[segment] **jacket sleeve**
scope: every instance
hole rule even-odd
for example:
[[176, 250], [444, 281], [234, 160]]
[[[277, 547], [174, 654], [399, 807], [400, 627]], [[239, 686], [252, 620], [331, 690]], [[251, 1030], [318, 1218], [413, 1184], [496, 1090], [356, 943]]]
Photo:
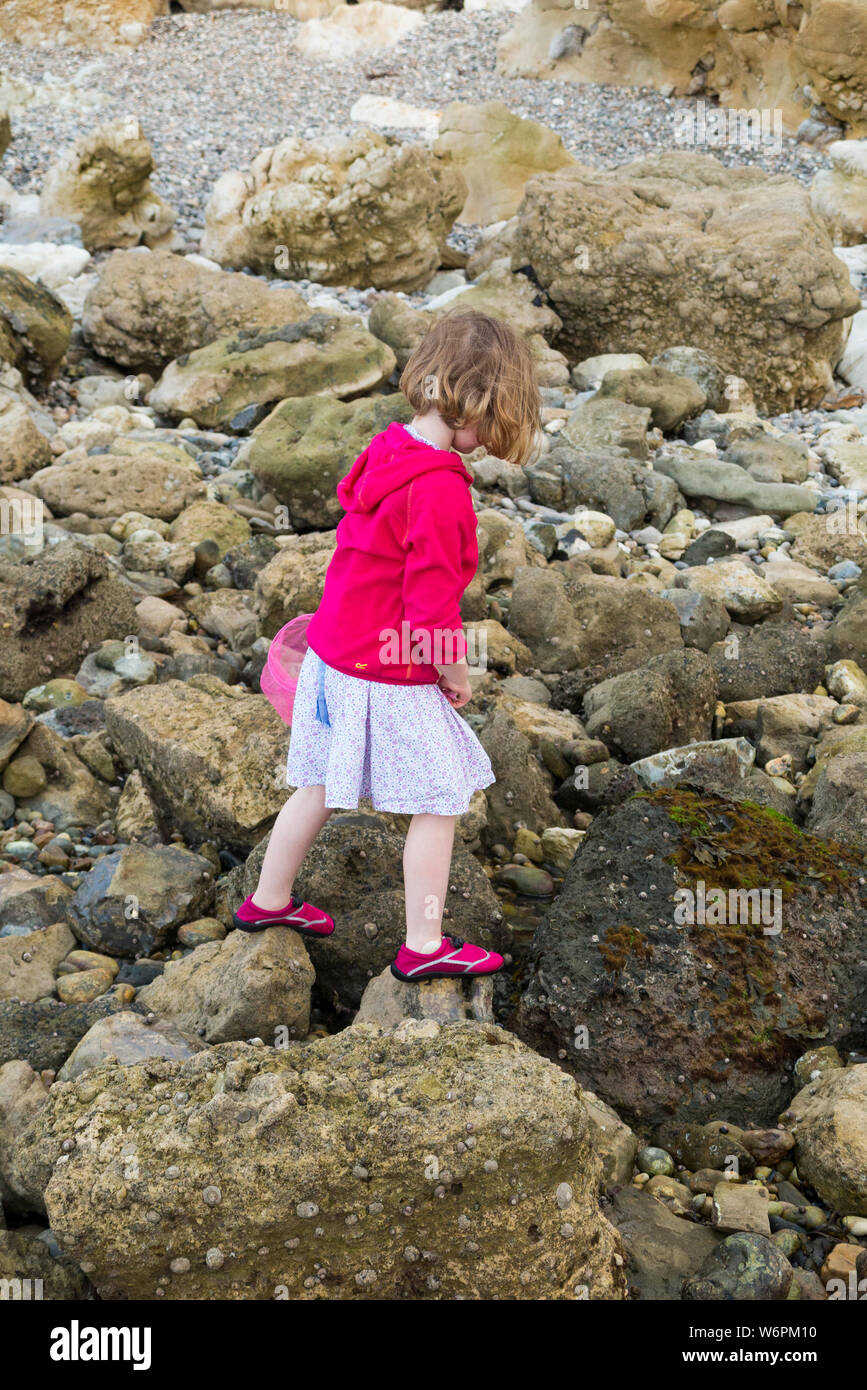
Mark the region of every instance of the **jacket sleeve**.
[[404, 618], [409, 622], [411, 639], [415, 644], [421, 638], [430, 644], [426, 662], [430, 664], [448, 664], [466, 657], [466, 642], [461, 625], [460, 600], [477, 559], [474, 514], [466, 483], [456, 474], [424, 474], [412, 483], [409, 489], [403, 593]]

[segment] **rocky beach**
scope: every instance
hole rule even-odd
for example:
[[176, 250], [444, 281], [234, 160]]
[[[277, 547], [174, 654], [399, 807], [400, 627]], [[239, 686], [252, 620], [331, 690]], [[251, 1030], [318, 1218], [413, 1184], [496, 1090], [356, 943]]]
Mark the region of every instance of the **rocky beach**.
[[[9, 0], [0, 12], [0, 1297], [57, 1301], [554, 1301], [809, 1304], [867, 1298], [867, 14], [857, 0], [735, 0], [678, 10], [646, 0], [438, 6], [298, 0], [231, 7], [214, 0]], [[254, 887], [285, 788], [288, 730], [259, 687], [271, 639], [292, 618], [316, 610], [342, 513], [334, 489], [373, 434], [412, 417], [397, 378], [430, 326], [461, 306], [500, 316], [529, 343], [544, 399], [537, 455], [524, 469], [479, 450], [468, 457], [481, 558], [460, 613], [476, 660], [466, 718], [497, 774], [457, 823], [446, 928], [507, 957], [494, 979], [405, 985], [388, 970], [404, 932], [402, 852], [409, 817], [362, 807], [335, 812], [304, 864], [296, 890], [336, 919], [332, 938], [236, 931], [232, 914]]]

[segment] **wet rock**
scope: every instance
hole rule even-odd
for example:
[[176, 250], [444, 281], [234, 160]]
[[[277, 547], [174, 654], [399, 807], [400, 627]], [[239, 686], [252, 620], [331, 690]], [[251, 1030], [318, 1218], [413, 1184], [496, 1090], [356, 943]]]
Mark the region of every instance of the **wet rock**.
[[[805, 835], [781, 815], [710, 793], [672, 787], [634, 798], [594, 818], [558, 896], [533, 938], [529, 979], [514, 1019], [519, 1034], [544, 1051], [566, 1057], [562, 1062], [631, 1124], [657, 1124], [673, 1114], [683, 1121], [700, 1120], [721, 1112], [736, 1122], [762, 1123], [784, 1105], [791, 1084], [787, 1068], [808, 1037], [823, 1036], [832, 1044], [845, 1037], [863, 985], [863, 943], [867, 922], [859, 897], [857, 858]], [[761, 885], [767, 892], [743, 896], [745, 884]], [[581, 1045], [587, 1029], [592, 1046]]]
[[123, 1010], [136, 1009], [137, 1005], [122, 1000], [118, 995], [108, 993], [89, 1003], [65, 1005], [52, 998], [44, 998], [32, 1003], [0, 1002], [0, 1063], [15, 1059], [24, 1059], [38, 1072], [45, 1070], [57, 1071], [79, 1040], [98, 1019]]
[[64, 922], [57, 922], [44, 928], [34, 930], [24, 936], [12, 936], [0, 939], [0, 1000], [19, 1000], [23, 1002], [32, 1002], [53, 993], [55, 988], [55, 971], [60, 962], [75, 945], [72, 933]]
[[767, 1190], [757, 1186], [722, 1182], [716, 1186], [713, 1191], [711, 1221], [714, 1228], [722, 1232], [750, 1232], [763, 1236], [770, 1236], [770, 1225], [768, 1211], [769, 1204]]
[[578, 506], [596, 507], [611, 517], [619, 528], [629, 531], [646, 524], [664, 526], [679, 505], [680, 493], [672, 480], [611, 449], [598, 448], [581, 450], [560, 443], [525, 470], [531, 499], [559, 511], [566, 511]]
[[[153, 1061], [142, 1067], [106, 1065], [53, 1092], [16, 1147], [15, 1177], [19, 1189], [44, 1191], [52, 1227], [63, 1249], [87, 1266], [101, 1297], [155, 1298], [161, 1286], [175, 1299], [231, 1296], [271, 1300], [282, 1286], [290, 1297], [308, 1297], [308, 1241], [349, 1298], [574, 1298], [579, 1283], [592, 1298], [621, 1298], [625, 1280], [615, 1261], [620, 1242], [597, 1206], [598, 1167], [590, 1126], [575, 1084], [508, 1033], [486, 1024], [405, 1021], [393, 1034], [363, 1023], [307, 1045], [267, 1051], [241, 1043], [223, 1044], [185, 1062]], [[95, 1205], [90, 1196], [95, 1181], [103, 1191], [125, 1189], [125, 1221], [119, 1224], [114, 1203]], [[129, 1123], [106, 1134], [99, 1093], [127, 1113]], [[54, 1166], [58, 1144], [73, 1128], [77, 1139], [65, 1165]], [[398, 1086], [401, 1103], [370, 1106], [370, 1096]], [[127, 1149], [132, 1131], [144, 1180], [130, 1171]], [[203, 1258], [210, 1249], [236, 1253], [224, 1263]], [[516, 1206], [508, 1202], [519, 1173], [523, 1198]], [[136, 1259], [129, 1260], [129, 1229], [136, 1230]], [[535, 1257], [540, 1247], [549, 1253], [543, 1268]]]
[[611, 678], [589, 689], [583, 698], [587, 736], [600, 739], [631, 762], [669, 748], [707, 739], [710, 734], [717, 693], [714, 669], [708, 656], [690, 648], [656, 656], [634, 670]]
[[365, 989], [354, 1021], [374, 1023], [384, 1028], [394, 1028], [405, 1018], [420, 1020], [434, 1020], [441, 1025], [468, 1020], [493, 1024], [493, 981], [490, 977], [471, 980], [431, 980], [422, 986], [401, 981], [392, 975], [390, 967], [386, 967], [380, 974], [372, 979]]
[[671, 1300], [679, 1298], [682, 1281], [694, 1272], [715, 1249], [721, 1238], [706, 1227], [688, 1222], [672, 1214], [659, 1201], [633, 1187], [625, 1186], [611, 1196], [610, 1217], [622, 1236], [627, 1252], [626, 1270], [630, 1288], [643, 1300]]
[[798, 1092], [779, 1119], [795, 1136], [794, 1158], [801, 1178], [815, 1188], [823, 1202], [839, 1213], [867, 1215], [867, 1063], [841, 1069], [831, 1069]]
[[90, 948], [115, 956], [146, 954], [164, 945], [170, 933], [184, 922], [203, 916], [214, 898], [213, 870], [207, 859], [175, 846], [150, 846], [135, 844], [101, 857], [82, 879], [69, 907], [69, 919], [78, 939]]
[[684, 1280], [681, 1298], [690, 1301], [723, 1300], [784, 1301], [788, 1296], [793, 1277], [792, 1267], [782, 1253], [761, 1234], [739, 1233], [726, 1237], [707, 1258], [696, 1274]]
[[38, 556], [29, 565], [13, 566], [0, 561], [0, 626], [3, 630], [3, 640], [0, 644], [0, 697], [14, 701], [57, 671], [71, 673], [86, 650], [107, 637], [124, 637], [135, 629], [134, 603], [129, 589], [110, 574], [106, 557], [69, 540]]
[[286, 727], [263, 697], [249, 694], [243, 687], [230, 687], [214, 677], [198, 675], [185, 682], [170, 680], [158, 686], [145, 686], [108, 700], [105, 707], [108, 733], [117, 756], [126, 769], [137, 769], [167, 825], [197, 841], [214, 838], [230, 848], [250, 848], [260, 837], [285, 800], [284, 762], [286, 746]]

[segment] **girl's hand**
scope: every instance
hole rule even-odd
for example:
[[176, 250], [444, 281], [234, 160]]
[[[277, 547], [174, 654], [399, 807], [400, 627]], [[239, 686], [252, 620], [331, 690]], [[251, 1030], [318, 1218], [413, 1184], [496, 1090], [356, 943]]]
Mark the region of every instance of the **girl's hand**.
[[437, 668], [440, 672], [439, 687], [456, 709], [466, 704], [472, 697], [467, 663], [463, 661], [458, 663]]

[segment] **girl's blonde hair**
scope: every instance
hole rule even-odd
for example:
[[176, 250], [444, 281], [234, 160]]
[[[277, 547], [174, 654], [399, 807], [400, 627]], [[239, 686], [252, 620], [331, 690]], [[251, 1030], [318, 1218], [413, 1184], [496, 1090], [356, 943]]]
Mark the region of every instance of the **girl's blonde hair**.
[[526, 463], [537, 450], [541, 402], [534, 361], [526, 342], [502, 321], [476, 310], [455, 310], [441, 318], [412, 353], [400, 377], [400, 387], [413, 409], [420, 414], [435, 408], [451, 428], [475, 427], [484, 446], [495, 456], [520, 465]]

